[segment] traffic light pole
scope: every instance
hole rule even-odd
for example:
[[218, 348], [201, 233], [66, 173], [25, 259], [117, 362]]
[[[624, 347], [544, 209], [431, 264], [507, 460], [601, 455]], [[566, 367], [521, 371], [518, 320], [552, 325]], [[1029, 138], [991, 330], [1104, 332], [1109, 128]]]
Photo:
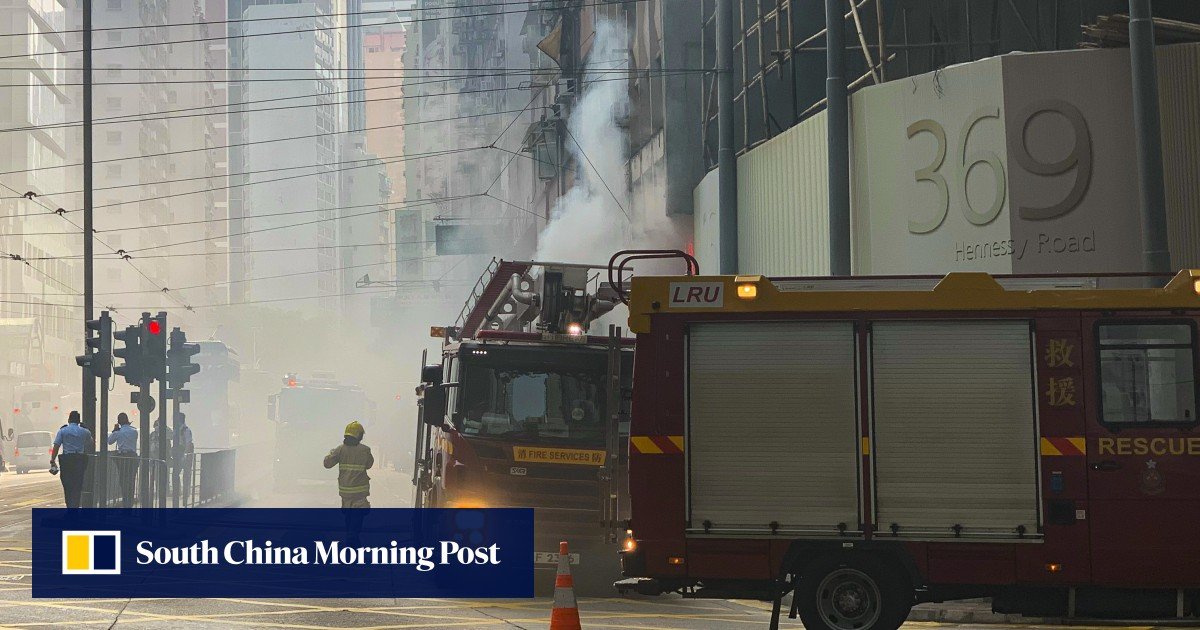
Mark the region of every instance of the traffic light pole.
[[95, 477], [97, 481], [97, 507], [107, 507], [107, 492], [109, 485], [108, 437], [109, 431], [109, 392], [110, 376], [104, 375], [100, 378], [99, 401], [99, 443], [100, 455], [98, 463], [98, 473]]
[[[150, 468], [153, 462], [149, 455], [151, 451], [150, 432], [150, 415], [152, 402], [149, 396], [149, 378], [142, 367], [138, 375], [138, 381], [139, 391], [136, 403], [139, 411], [139, 451], [142, 457], [142, 464], [139, 469], [139, 503], [142, 508], [153, 507], [150, 478]], [[148, 342], [147, 337], [146, 327], [150, 319], [150, 312], [143, 312], [139, 331], [138, 366], [144, 366], [145, 362], [146, 346]]]
[[166, 417], [167, 403], [167, 386], [165, 378], [160, 378], [158, 390], [158, 421], [159, 425], [158, 449], [165, 462], [158, 479], [158, 487], [159, 507], [163, 508], [168, 507], [169, 483], [174, 465], [171, 451], [169, 452]]
[[183, 388], [192, 376], [200, 372], [200, 366], [192, 361], [191, 357], [199, 353], [201, 347], [197, 344], [187, 343], [186, 335], [179, 327], [171, 331], [169, 339], [169, 346], [166, 353], [166, 380], [172, 402], [172, 431], [176, 441], [175, 450], [180, 456], [172, 465], [172, 507], [179, 507], [182, 483], [190, 486], [191, 472], [188, 467], [193, 465], [189, 457], [189, 445], [184, 439], [184, 415], [179, 406], [190, 401], [190, 393]]
[[163, 461], [156, 484], [157, 502], [159, 508], [168, 507], [169, 483], [173, 460], [169, 442], [166, 418], [167, 403], [166, 396], [167, 391], [166, 348], [167, 314], [160, 311], [155, 319], [158, 325], [157, 330], [151, 329], [146, 348], [147, 358], [147, 377], [158, 381], [158, 452]]

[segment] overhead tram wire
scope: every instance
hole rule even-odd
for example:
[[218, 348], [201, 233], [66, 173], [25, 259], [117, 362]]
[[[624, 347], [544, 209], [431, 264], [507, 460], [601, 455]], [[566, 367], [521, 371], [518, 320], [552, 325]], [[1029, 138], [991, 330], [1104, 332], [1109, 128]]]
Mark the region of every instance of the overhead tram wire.
[[[224, 239], [233, 236], [240, 236], [321, 223], [326, 221], [341, 220], [396, 210], [398, 208], [388, 208], [386, 209], [334, 217], [324, 218], [298, 223], [247, 230], [240, 232], [227, 234], [216, 237], [209, 237], [156, 245], [129, 250], [126, 253], [130, 255], [137, 253], [184, 245]], [[412, 202], [404, 202], [404, 208], [435, 204], [447, 201], [452, 201], [482, 196], [478, 194], [473, 194], [437, 199], [423, 199]]]
[[[267, 99], [239, 103], [219, 104], [189, 108], [182, 108], [160, 112], [150, 112], [98, 118], [94, 120], [94, 124], [121, 124], [168, 120], [175, 120], [207, 116], [218, 116], [236, 114], [246, 114], [318, 107], [334, 107], [359, 103], [374, 103], [413, 100], [425, 98], [499, 92], [530, 89], [520, 86], [487, 88], [428, 94], [417, 94], [371, 99], [356, 99], [326, 103], [320, 103], [211, 112], [198, 112], [197, 109], [209, 109], [217, 107], [235, 107], [256, 102], [270, 102], [284, 99]], [[40, 130], [64, 129], [82, 126], [78, 120], [50, 125], [31, 125], [20, 127], [0, 128], [0, 133], [26, 132]], [[627, 75], [616, 78], [597, 79], [592, 82], [627, 81]], [[313, 94], [287, 98], [316, 98], [322, 95]], [[146, 114], [172, 113], [176, 114], [162, 116]], [[364, 90], [348, 90], [340, 93], [352, 93]], [[186, 114], [179, 114], [179, 112], [195, 112]], [[388, 86], [394, 88], [404, 86]]]
[[[424, 157], [434, 157], [447, 153], [444, 151], [424, 154], [380, 156], [327, 163], [320, 163], [262, 169], [217, 175], [207, 175], [184, 178], [161, 180], [152, 182], [125, 184], [95, 188], [96, 191], [107, 191], [141, 187], [152, 185], [176, 184], [216, 179], [229, 176], [238, 176], [253, 175], [305, 169], [324, 169], [330, 166], [338, 166], [368, 162], [386, 164], [393, 160], [399, 160], [408, 158], [417, 159]], [[60, 191], [44, 193], [45, 196], [55, 197], [79, 194], [82, 190]], [[0, 200], [9, 199], [20, 199], [25, 195], [18, 195], [14, 197], [0, 196]], [[329, 170], [325, 170], [311, 175], [316, 175], [333, 172]], [[206, 188], [202, 191], [218, 190], [221, 188]], [[468, 150], [490, 147], [484, 146], [472, 148]], [[141, 200], [132, 200], [124, 203], [133, 203]], [[255, 182], [249, 182], [238, 186], [253, 184]]]
[[[94, 28], [93, 32], [193, 27], [226, 24], [235, 24], [294, 19], [323, 18], [381, 15], [395, 15], [403, 12], [418, 11], [449, 11], [463, 9], [515, 6], [531, 6], [537, 4], [553, 5], [553, 0], [521, 0], [513, 2], [499, 2], [460, 4], [435, 7], [415, 7], [408, 9], [374, 9], [370, 10], [281, 17], [244, 18], [158, 24], [140, 24]], [[15, 33], [0, 34], [0, 36], [38, 36], [41, 32], [19, 32]], [[82, 33], [84, 29], [66, 29], [53, 31], [61, 35], [71, 33]], [[531, 8], [526, 10], [561, 10], [555, 6]], [[383, 24], [390, 25], [404, 22], [384, 22]], [[363, 26], [379, 26], [379, 22]]]
[[[115, 66], [103, 69], [107, 72], [137, 72], [152, 71], [179, 72], [225, 72], [229, 73], [282, 72], [313, 72], [313, 68], [272, 66], [235, 67], [156, 66], [152, 67], [136, 66]], [[557, 73], [562, 70], [556, 68], [510, 67], [499, 68], [494, 66], [457, 66], [453, 67], [407, 66], [388, 70], [390, 72], [400, 72], [400, 75], [392, 77], [365, 77], [369, 78], [409, 78], [408, 72], [426, 73], [437, 72], [481, 73], [499, 71], [511, 73], [515, 75], [535, 73]], [[645, 72], [709, 73], [715, 72], [710, 68], [665, 68], [657, 69], [643, 68], [636, 71]], [[36, 71], [45, 69], [37, 66], [0, 65], [0, 71]], [[596, 68], [588, 72], [614, 73], [631, 71], [624, 68]], [[353, 76], [349, 74], [328, 77], [337, 80], [343, 80], [357, 77], [357, 71]], [[236, 82], [248, 79], [226, 78], [218, 78], [218, 82]], [[81, 68], [73, 66], [60, 69], [64, 71], [77, 71]], [[442, 76], [466, 76], [465, 75], [432, 75], [417, 78], [428, 78]], [[145, 81], [137, 83], [161, 83], [157, 81]], [[75, 85], [71, 83], [57, 83], [54, 85]], [[373, 69], [366, 69], [362, 72], [370, 73]]]
[[[321, 250], [322, 249], [337, 249], [355, 247], [364, 247], [434, 244], [435, 240], [393, 242], [323, 245], [276, 248], [246, 249], [215, 252], [192, 252], [169, 254], [154, 254], [137, 257], [145, 260], [156, 259], [218, 256], [223, 256], [231, 254], [255, 254]], [[80, 254], [79, 255], [57, 256], [34, 257], [29, 259], [34, 261], [45, 260], [60, 260], [81, 258]]]
[[[317, 172], [249, 182], [231, 184], [215, 187], [210, 187], [198, 190], [131, 199], [119, 202], [95, 205], [95, 208], [115, 207], [130, 204], [205, 193], [211, 191], [245, 187], [322, 175], [396, 163], [418, 159], [424, 159], [486, 149], [491, 147], [485, 146], [479, 146], [420, 154], [412, 154], [400, 159], [389, 160], [356, 166], [332, 168]], [[82, 211], [78, 209], [71, 210], [59, 209], [51, 210], [43, 204], [38, 204], [47, 209], [51, 215], [76, 213]], [[13, 218], [25, 218], [39, 215], [16, 214], [0, 216], [0, 219]], [[158, 182], [148, 182], [140, 185], [149, 185]], [[10, 187], [4, 186], [10, 190], [17, 191]]]
[[[428, 83], [491, 77], [519, 77], [558, 74], [559, 70], [551, 68], [529, 68], [524, 70], [513, 69], [490, 72], [463, 70], [464, 74], [423, 74], [419, 76], [390, 74], [385, 76], [373, 75], [370, 70], [365, 70], [361, 76], [335, 76], [318, 79], [312, 76], [294, 77], [242, 78], [225, 77], [197, 79], [182, 79], [147, 81], [114, 81], [94, 82], [93, 86], [194, 85], [218, 83], [287, 83], [310, 82], [321, 80], [339, 80], [360, 79], [376, 81], [386, 80], [431, 79]], [[632, 72], [647, 76], [663, 76], [708, 73], [712, 70], [696, 69], [648, 69], [632, 70], [620, 69], [597, 69], [596, 74], [628, 74]], [[44, 87], [47, 83], [0, 83], [0, 88], [21, 88]], [[169, 69], [141, 66], [129, 68], [110, 68], [107, 70], [138, 72]], [[54, 87], [82, 87], [82, 82], [54, 82]], [[242, 72], [251, 73], [273, 71], [257, 68], [225, 70], [229, 72]], [[36, 71], [35, 67], [25, 69], [9, 66], [0, 66], [0, 71], [9, 70]], [[390, 87], [408, 87], [425, 83], [408, 83]], [[311, 73], [311, 69], [298, 69]], [[497, 70], [493, 68], [480, 70]]]
[[[485, 117], [517, 113], [524, 110], [506, 110], [508, 111], [490, 112], [456, 116], [447, 118], [409, 121], [393, 124], [368, 127], [358, 130], [343, 130], [246, 142], [195, 148], [96, 160], [94, 164], [128, 161], [207, 151], [254, 146], [272, 143], [354, 133], [361, 131], [373, 131], [418, 125], [467, 120]], [[64, 168], [81, 167], [83, 163], [71, 163], [60, 165], [47, 166], [34, 169], [24, 169], [8, 171], [0, 171], [0, 176]]]
[[[403, 202], [386, 202], [382, 203], [370, 203], [328, 208], [313, 208], [251, 215], [205, 219], [200, 219], [162, 223], [152, 223], [93, 230], [99, 234], [127, 232], [145, 229], [151, 229], [225, 222], [239, 220], [248, 221], [258, 219], [285, 216], [367, 208], [377, 208]], [[77, 232], [25, 232], [8, 234], [5, 236], [60, 236], [77, 235]], [[52, 216], [42, 214], [37, 216]]]
[[[52, 260], [62, 258], [60, 257], [39, 257], [26, 259], [22, 257], [14, 257], [13, 254], [7, 254], [7, 259], [14, 260], [19, 260], [24, 263], [28, 268], [33, 270], [66, 288], [72, 292], [71, 294], [61, 294], [65, 296], [83, 296], [82, 292], [75, 288], [31, 264], [31, 260]], [[111, 306], [105, 306], [117, 317], [125, 317], [122, 313]], [[13, 188], [0, 180], [0, 185], [13, 191]], [[46, 209], [46, 206], [34, 197], [34, 202]], [[83, 229], [81, 226], [78, 231], [83, 234]], [[75, 309], [84, 305], [73, 305]], [[79, 319], [84, 319], [81, 315]]]
[[[93, 53], [114, 50], [124, 50], [147, 47], [153, 47], [214, 41], [223, 41], [280, 35], [290, 35], [309, 32], [330, 31], [338, 31], [351, 28], [364, 28], [374, 25], [368, 24], [344, 24], [339, 26], [319, 27], [257, 33], [228, 34], [220, 36], [173, 40], [168, 39], [161, 42], [130, 44], [92, 48]], [[521, 2], [527, 8], [519, 10], [419, 18], [395, 22], [394, 24], [405, 25], [456, 19], [490, 17], [528, 13], [535, 11], [557, 11], [561, 8], [551, 6], [530, 8], [529, 2]], [[71, 54], [84, 52], [81, 50], [32, 52], [20, 55], [8, 55], [0, 56], [0, 60], [25, 58], [59, 54]], [[603, 0], [573, 6], [581, 8], [641, 3], [649, 0]], [[263, 18], [265, 20], [296, 20], [317, 19], [324, 16], [313, 15]], [[514, 6], [511, 4], [479, 4], [461, 8], [470, 8], [494, 6]], [[125, 28], [129, 29], [152, 28], [161, 28], [165, 25], [139, 25]], [[188, 26], [198, 26], [210, 23], [187, 23]]]
[[[399, 259], [394, 261], [388, 261], [341, 266], [329, 269], [318, 269], [265, 276], [245, 278], [179, 287], [173, 290], [181, 291], [202, 288], [210, 288], [250, 282], [295, 277], [315, 274], [381, 266], [399, 263], [420, 262], [437, 258], [437, 256], [425, 256], [416, 258]], [[128, 295], [154, 293], [151, 291], [121, 291], [117, 292], [97, 293], [97, 295]]]

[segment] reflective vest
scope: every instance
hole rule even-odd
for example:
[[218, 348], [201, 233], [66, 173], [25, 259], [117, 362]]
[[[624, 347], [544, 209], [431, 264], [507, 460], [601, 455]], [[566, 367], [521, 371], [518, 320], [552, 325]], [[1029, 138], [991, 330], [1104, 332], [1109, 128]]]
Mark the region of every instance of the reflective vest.
[[369, 447], [363, 444], [351, 446], [342, 443], [324, 457], [324, 467], [328, 469], [336, 465], [339, 467], [338, 483], [340, 496], [347, 497], [353, 497], [366, 496], [370, 494], [370, 479], [366, 471], [372, 467], [374, 460]]

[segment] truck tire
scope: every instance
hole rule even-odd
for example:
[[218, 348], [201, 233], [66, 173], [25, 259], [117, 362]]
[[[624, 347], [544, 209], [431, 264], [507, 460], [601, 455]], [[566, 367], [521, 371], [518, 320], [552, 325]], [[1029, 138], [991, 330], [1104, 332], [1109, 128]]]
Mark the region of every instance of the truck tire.
[[804, 569], [796, 588], [799, 614], [806, 630], [896, 630], [906, 620], [914, 602], [913, 588], [906, 577], [899, 571], [878, 560], [865, 556], [844, 554], [821, 559]]

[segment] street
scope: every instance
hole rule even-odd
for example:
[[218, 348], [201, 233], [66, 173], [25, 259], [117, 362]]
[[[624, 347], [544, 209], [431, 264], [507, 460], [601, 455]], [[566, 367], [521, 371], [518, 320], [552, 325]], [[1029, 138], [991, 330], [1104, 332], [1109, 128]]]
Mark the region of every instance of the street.
[[[102, 628], [129, 627], [156, 629], [272, 628], [321, 630], [340, 628], [367, 628], [379, 630], [398, 628], [548, 628], [551, 599], [481, 601], [418, 599], [313, 599], [257, 600], [228, 598], [212, 599], [96, 599], [80, 600], [32, 599], [30, 595], [30, 508], [61, 506], [61, 487], [57, 478], [43, 471], [22, 475], [0, 472], [0, 628]], [[703, 630], [737, 627], [766, 628], [770, 606], [762, 601], [686, 600], [674, 595], [654, 598], [581, 598], [579, 604], [583, 627], [628, 629], [673, 628]], [[314, 494], [264, 495], [248, 503], [256, 507], [285, 507], [316, 502], [329, 507], [336, 501], [328, 491]], [[991, 630], [1048, 627], [1031, 624], [983, 623], [946, 623], [911, 621], [904, 627], [947, 629], [985, 628]], [[390, 470], [377, 472], [378, 488], [402, 488], [403, 475]], [[374, 498], [378, 507], [401, 507], [408, 501], [400, 492], [383, 492]], [[782, 628], [803, 628], [798, 620], [784, 620]], [[1140, 630], [1148, 630], [1153, 626], [1126, 626]]]

